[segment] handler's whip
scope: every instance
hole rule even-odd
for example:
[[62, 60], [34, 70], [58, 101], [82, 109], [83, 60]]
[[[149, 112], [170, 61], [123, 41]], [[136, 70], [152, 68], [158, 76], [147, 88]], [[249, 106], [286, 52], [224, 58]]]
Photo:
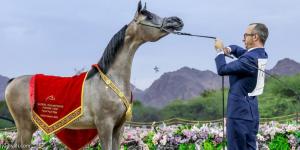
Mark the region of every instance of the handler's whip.
[[[224, 80], [224, 76], [222, 76], [222, 111], [223, 119], [222, 117], [223, 121], [223, 141], [224, 143], [225, 135], [225, 93]], [[225, 150], [225, 144], [223, 144], [223, 149]]]

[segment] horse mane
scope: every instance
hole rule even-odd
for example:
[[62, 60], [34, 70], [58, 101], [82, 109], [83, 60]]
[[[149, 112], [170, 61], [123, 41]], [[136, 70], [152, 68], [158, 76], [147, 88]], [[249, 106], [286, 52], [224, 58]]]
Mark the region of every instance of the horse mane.
[[[106, 74], [109, 69], [115, 60], [118, 53], [122, 46], [123, 46], [125, 37], [126, 30], [128, 26], [129, 25], [125, 25], [123, 28], [114, 35], [105, 49], [101, 58], [97, 63], [102, 71]], [[87, 79], [88, 79], [94, 75], [98, 72], [96, 68], [92, 67], [90, 71], [88, 72]]]

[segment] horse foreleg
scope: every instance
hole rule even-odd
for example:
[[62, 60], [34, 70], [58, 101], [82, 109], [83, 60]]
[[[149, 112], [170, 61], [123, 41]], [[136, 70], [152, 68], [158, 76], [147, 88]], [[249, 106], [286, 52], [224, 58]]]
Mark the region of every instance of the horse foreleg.
[[113, 135], [112, 139], [113, 137], [112, 141], [113, 139], [112, 144], [112, 149], [115, 150], [119, 150], [120, 148], [120, 144], [121, 138], [123, 134], [124, 129], [124, 125], [120, 125], [120, 126], [115, 127], [113, 131]]
[[112, 119], [107, 119], [97, 122], [96, 123], [98, 133], [101, 143], [101, 148], [105, 150], [112, 150], [112, 139], [113, 129], [114, 125], [113, 124]]

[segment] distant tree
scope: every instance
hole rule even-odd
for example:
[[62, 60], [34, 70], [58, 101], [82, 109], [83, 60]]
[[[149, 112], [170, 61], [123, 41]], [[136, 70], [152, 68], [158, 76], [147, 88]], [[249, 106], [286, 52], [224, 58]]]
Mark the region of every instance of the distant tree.
[[[1, 101], [0, 104], [0, 118], [1, 116], [0, 121], [0, 129], [2, 128], [6, 128], [14, 126], [14, 124], [12, 122], [8, 121], [9, 120], [13, 120], [13, 119], [10, 113], [6, 104], [6, 101]], [[6, 120], [7, 118], [8, 120]]]
[[161, 120], [161, 118], [159, 114], [159, 110], [155, 108], [151, 107], [147, 107], [143, 106], [143, 105], [140, 101], [136, 100], [135, 102], [134, 100], [133, 107], [133, 121], [140, 122], [148, 122], [157, 121]]

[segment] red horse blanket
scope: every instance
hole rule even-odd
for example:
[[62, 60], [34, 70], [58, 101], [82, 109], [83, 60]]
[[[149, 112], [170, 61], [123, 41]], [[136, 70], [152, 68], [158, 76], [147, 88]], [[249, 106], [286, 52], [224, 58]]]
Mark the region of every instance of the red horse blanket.
[[77, 149], [81, 148], [87, 144], [96, 137], [97, 133], [97, 129], [85, 130], [79, 130], [61, 129], [68, 125], [78, 118], [82, 115], [83, 93], [84, 84], [86, 73], [82, 73], [82, 74], [71, 77], [65, 77], [49, 76], [38, 74], [32, 77], [30, 83], [30, 102], [32, 110], [32, 118], [35, 123], [47, 134], [55, 133], [58, 138], [67, 146], [72, 149]]

